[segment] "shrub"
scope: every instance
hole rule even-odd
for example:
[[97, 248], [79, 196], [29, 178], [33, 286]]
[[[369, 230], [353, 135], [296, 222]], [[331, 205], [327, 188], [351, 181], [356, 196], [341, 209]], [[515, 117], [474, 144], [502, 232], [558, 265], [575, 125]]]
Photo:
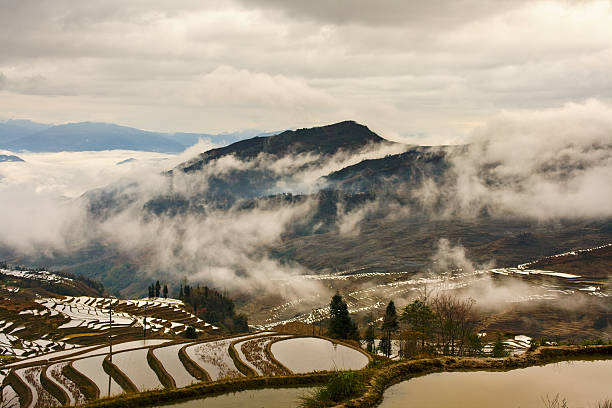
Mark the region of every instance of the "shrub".
[[326, 385], [320, 388], [311, 395], [302, 397], [301, 406], [311, 408], [322, 407], [330, 405], [352, 398], [361, 394], [365, 389], [362, 376], [358, 372], [350, 371], [345, 372], [340, 372], [332, 377], [330, 379]]
[[185, 331], [184, 335], [186, 338], [193, 339], [197, 338], [197, 334], [196, 329], [192, 326], [188, 326]]

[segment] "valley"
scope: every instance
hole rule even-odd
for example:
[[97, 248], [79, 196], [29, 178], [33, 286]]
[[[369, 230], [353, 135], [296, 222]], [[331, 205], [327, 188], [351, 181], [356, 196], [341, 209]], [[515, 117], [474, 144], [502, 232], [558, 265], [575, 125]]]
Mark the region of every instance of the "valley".
[[[374, 376], [408, 362], [449, 356], [490, 367], [489, 357], [530, 365], [541, 347], [606, 347], [612, 335], [612, 290], [610, 284], [612, 222], [609, 216], [542, 216], [535, 207], [521, 205], [528, 182], [517, 176], [519, 187], [505, 181], [499, 162], [471, 162], [475, 146], [413, 146], [387, 141], [357, 122], [345, 121], [330, 125], [253, 138], [203, 152], [167, 170], [118, 180], [61, 202], [56, 221], [62, 226], [62, 243], [40, 250], [41, 241], [24, 239], [23, 250], [4, 244], [0, 250], [0, 342], [3, 403], [7, 406], [42, 407], [133, 399], [157, 403], [172, 395], [196, 397], [253, 387], [318, 387], [343, 375]], [[537, 174], [561, 184], [568, 173], [584, 171], [584, 163], [569, 163], [562, 176], [543, 165]], [[340, 333], [335, 332], [333, 300], [337, 295], [348, 319]], [[427, 328], [420, 328], [408, 310], [425, 305]], [[391, 304], [398, 313], [392, 330], [387, 328]], [[458, 187], [483, 191], [467, 200]], [[477, 174], [463, 187], [465, 166]]]

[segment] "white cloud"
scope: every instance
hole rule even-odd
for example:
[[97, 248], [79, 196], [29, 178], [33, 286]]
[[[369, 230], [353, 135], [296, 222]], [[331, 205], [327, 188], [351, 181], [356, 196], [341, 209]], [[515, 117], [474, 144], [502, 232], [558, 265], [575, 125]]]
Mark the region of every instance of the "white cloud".
[[493, 215], [512, 214], [542, 219], [607, 217], [612, 216], [612, 186], [609, 182], [612, 175], [612, 106], [594, 100], [581, 104], [567, 104], [563, 108], [525, 111], [506, 111], [477, 130], [466, 153], [452, 156], [453, 172], [456, 178], [441, 185], [428, 181], [414, 194], [427, 206], [435, 205], [442, 196], [448, 214], [455, 213], [472, 216], [479, 214], [484, 206]]
[[29, 0], [10, 5], [11, 10], [0, 13], [0, 66], [4, 84], [0, 93], [0, 106], [3, 116], [54, 122], [90, 120], [116, 122], [152, 130], [217, 132], [251, 128], [273, 129], [309, 126], [354, 118], [393, 138], [420, 134], [433, 141], [459, 141], [477, 124], [502, 109], [545, 108], [594, 97], [611, 101], [612, 35], [612, 9], [608, 1], [441, 1], [425, 4], [391, 1], [351, 8], [344, 2], [322, 2], [226, 1], [209, 4], [198, 2], [145, 2], [91, 1], [85, 6], [65, 1]]

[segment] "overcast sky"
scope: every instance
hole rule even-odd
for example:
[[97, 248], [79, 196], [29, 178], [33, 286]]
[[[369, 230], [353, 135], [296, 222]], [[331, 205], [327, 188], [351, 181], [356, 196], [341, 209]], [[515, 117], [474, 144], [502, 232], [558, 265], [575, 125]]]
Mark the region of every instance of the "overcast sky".
[[248, 129], [274, 130], [317, 125], [348, 119], [359, 121], [386, 137], [438, 142], [461, 141], [472, 129], [503, 110], [539, 110], [594, 98], [609, 104], [612, 98], [612, 8], [611, 1], [431, 0], [427, 1], [397, 0], [320, 0], [300, 1], [278, 0], [130, 0], [0, 0], [0, 119], [25, 118], [43, 122], [106, 121], [150, 130], [216, 132]]

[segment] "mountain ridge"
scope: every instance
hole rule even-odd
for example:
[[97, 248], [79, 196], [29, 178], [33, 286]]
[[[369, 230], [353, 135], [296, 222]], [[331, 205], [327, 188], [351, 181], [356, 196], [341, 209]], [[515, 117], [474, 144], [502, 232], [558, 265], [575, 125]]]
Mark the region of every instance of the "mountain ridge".
[[129, 150], [175, 153], [181, 152], [198, 143], [201, 139], [208, 140], [215, 145], [224, 146], [256, 135], [269, 136], [281, 132], [264, 132], [257, 130], [246, 130], [219, 134], [178, 132], [170, 133], [147, 131], [114, 123], [96, 122], [77, 122], [55, 125], [39, 123], [27, 120], [11, 120], [0, 122], [0, 149], [16, 152], [22, 151], [43, 152], [76, 151]]

